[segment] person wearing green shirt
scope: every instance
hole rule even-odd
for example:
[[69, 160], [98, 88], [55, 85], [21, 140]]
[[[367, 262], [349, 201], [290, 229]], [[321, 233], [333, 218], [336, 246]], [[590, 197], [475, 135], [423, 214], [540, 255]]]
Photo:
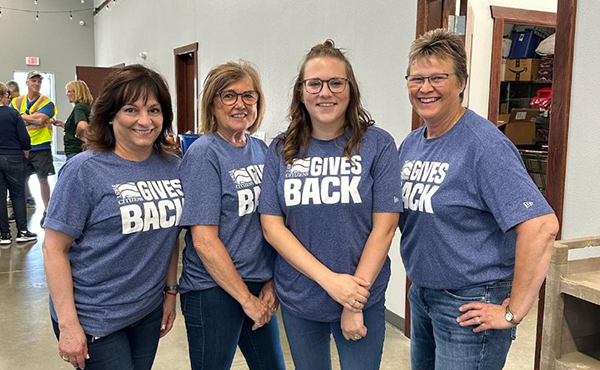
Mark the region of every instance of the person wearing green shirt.
[[91, 111], [91, 104], [93, 99], [90, 91], [87, 85], [84, 81], [71, 81], [66, 86], [66, 94], [70, 103], [74, 104], [74, 108], [65, 123], [56, 119], [53, 123], [57, 126], [64, 128], [64, 148], [67, 161], [79, 153], [83, 151], [83, 145], [85, 141], [85, 131], [88, 124]]

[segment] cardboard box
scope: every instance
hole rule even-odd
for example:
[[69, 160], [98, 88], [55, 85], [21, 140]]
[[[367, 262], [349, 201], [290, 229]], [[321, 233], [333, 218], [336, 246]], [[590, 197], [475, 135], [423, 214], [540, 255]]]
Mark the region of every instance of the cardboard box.
[[508, 59], [504, 76], [504, 81], [535, 81], [538, 77], [538, 71], [540, 66], [541, 60], [537, 59], [530, 58], [528, 59]]
[[536, 142], [536, 120], [538, 113], [538, 109], [513, 109], [510, 115], [507, 123], [498, 126], [501, 131], [516, 145], [534, 145]]

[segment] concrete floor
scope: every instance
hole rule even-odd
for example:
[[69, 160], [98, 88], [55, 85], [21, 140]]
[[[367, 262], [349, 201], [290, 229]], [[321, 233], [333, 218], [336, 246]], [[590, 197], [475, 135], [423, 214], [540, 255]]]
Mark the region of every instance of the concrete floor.
[[[36, 178], [32, 178], [30, 183], [38, 204], [38, 208], [28, 210], [30, 230], [38, 234], [38, 241], [27, 244], [13, 244], [7, 249], [0, 250], [0, 326], [0, 370], [12, 370], [21, 369], [38, 370], [57, 369], [72, 370], [73, 368], [62, 361], [58, 355], [57, 344], [50, 323], [48, 307], [48, 291], [44, 273], [41, 245], [44, 233], [38, 224], [43, 211]], [[178, 309], [178, 317], [171, 333], [161, 340], [154, 368], [161, 370], [181, 370], [190, 368], [187, 350], [187, 342], [182, 315]], [[536, 312], [532, 311], [520, 326], [517, 332], [517, 340], [513, 343], [505, 369], [514, 370], [529, 370], [533, 368], [533, 364]], [[381, 369], [409, 369], [410, 342], [400, 330], [388, 325]], [[232, 369], [237, 370], [247, 369], [242, 355], [238, 351]], [[292, 363], [287, 342], [282, 338], [287, 367], [293, 369]], [[333, 346], [332, 353], [334, 369], [339, 369], [335, 347]], [[13, 236], [17, 234], [13, 227]]]

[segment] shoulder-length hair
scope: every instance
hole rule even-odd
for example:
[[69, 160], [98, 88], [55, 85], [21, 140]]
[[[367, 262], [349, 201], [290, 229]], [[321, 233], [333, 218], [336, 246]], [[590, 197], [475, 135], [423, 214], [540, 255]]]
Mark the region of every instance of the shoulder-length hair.
[[105, 78], [103, 87], [93, 106], [90, 121], [86, 134], [88, 139], [87, 148], [102, 151], [109, 151], [115, 148], [116, 141], [111, 122], [120, 109], [125, 105], [135, 103], [139, 98], [146, 100], [151, 96], [155, 97], [161, 107], [163, 118], [162, 129], [154, 143], [154, 148], [161, 156], [165, 157], [165, 151], [172, 151], [172, 145], [167, 139], [168, 134], [172, 134], [172, 127], [173, 113], [171, 99], [167, 82], [159, 73], [139, 64], [135, 64], [120, 68], [110, 74]]
[[86, 83], [80, 80], [71, 81], [66, 84], [65, 89], [67, 90], [72, 89], [74, 92], [74, 104], [81, 103], [85, 103], [91, 106], [93, 99], [92, 95]]
[[213, 102], [216, 96], [222, 92], [226, 87], [243, 79], [249, 77], [252, 81], [255, 90], [259, 95], [259, 99], [257, 103], [257, 116], [256, 121], [246, 130], [251, 134], [255, 133], [259, 128], [262, 122], [264, 116], [265, 108], [264, 96], [259, 75], [256, 69], [247, 61], [241, 60], [238, 62], [228, 62], [217, 66], [210, 70], [204, 82], [204, 89], [202, 93], [201, 106], [201, 131], [204, 133], [213, 133], [217, 131], [217, 124], [214, 112]]
[[375, 124], [367, 110], [363, 108], [358, 84], [352, 67], [342, 50], [336, 48], [333, 40], [328, 39], [324, 43], [313, 46], [304, 59], [293, 87], [293, 93], [289, 113], [290, 123], [285, 133], [278, 138], [283, 144], [282, 153], [284, 161], [289, 164], [296, 158], [302, 158], [306, 155], [312, 136], [312, 122], [308, 111], [302, 101], [303, 85], [306, 64], [311, 60], [317, 58], [332, 58], [344, 63], [350, 91], [349, 104], [346, 111], [344, 124], [341, 129], [347, 142], [344, 148], [344, 155], [351, 160], [353, 150], [359, 151], [361, 142], [368, 127]]

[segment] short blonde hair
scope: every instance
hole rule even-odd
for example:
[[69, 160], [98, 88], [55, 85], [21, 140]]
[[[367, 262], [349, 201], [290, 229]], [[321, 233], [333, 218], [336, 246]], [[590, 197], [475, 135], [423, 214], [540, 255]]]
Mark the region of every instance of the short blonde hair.
[[91, 106], [93, 99], [92, 95], [87, 85], [84, 81], [79, 80], [75, 81], [71, 81], [65, 85], [65, 90], [73, 89], [75, 96], [74, 103], [85, 103]]
[[248, 77], [252, 80], [255, 91], [259, 93], [259, 99], [257, 103], [257, 116], [256, 121], [246, 130], [251, 134], [255, 133], [259, 128], [264, 117], [265, 107], [264, 96], [258, 71], [247, 61], [241, 60], [238, 62], [228, 62], [217, 66], [210, 70], [204, 82], [204, 89], [202, 93], [201, 106], [202, 111], [201, 116], [201, 132], [206, 133], [215, 133], [217, 130], [217, 124], [214, 112], [213, 101], [217, 95], [223, 91], [226, 87], [243, 79]]
[[[466, 53], [462, 39], [455, 34], [442, 28], [429, 31], [416, 39], [413, 43], [409, 55], [409, 63], [407, 69], [407, 75], [410, 75], [410, 71], [412, 64], [418, 60], [431, 58], [442, 59], [447, 59], [453, 62], [454, 70], [458, 79], [462, 84], [466, 84], [468, 78], [467, 65], [467, 58]], [[463, 97], [462, 91], [460, 96]]]

